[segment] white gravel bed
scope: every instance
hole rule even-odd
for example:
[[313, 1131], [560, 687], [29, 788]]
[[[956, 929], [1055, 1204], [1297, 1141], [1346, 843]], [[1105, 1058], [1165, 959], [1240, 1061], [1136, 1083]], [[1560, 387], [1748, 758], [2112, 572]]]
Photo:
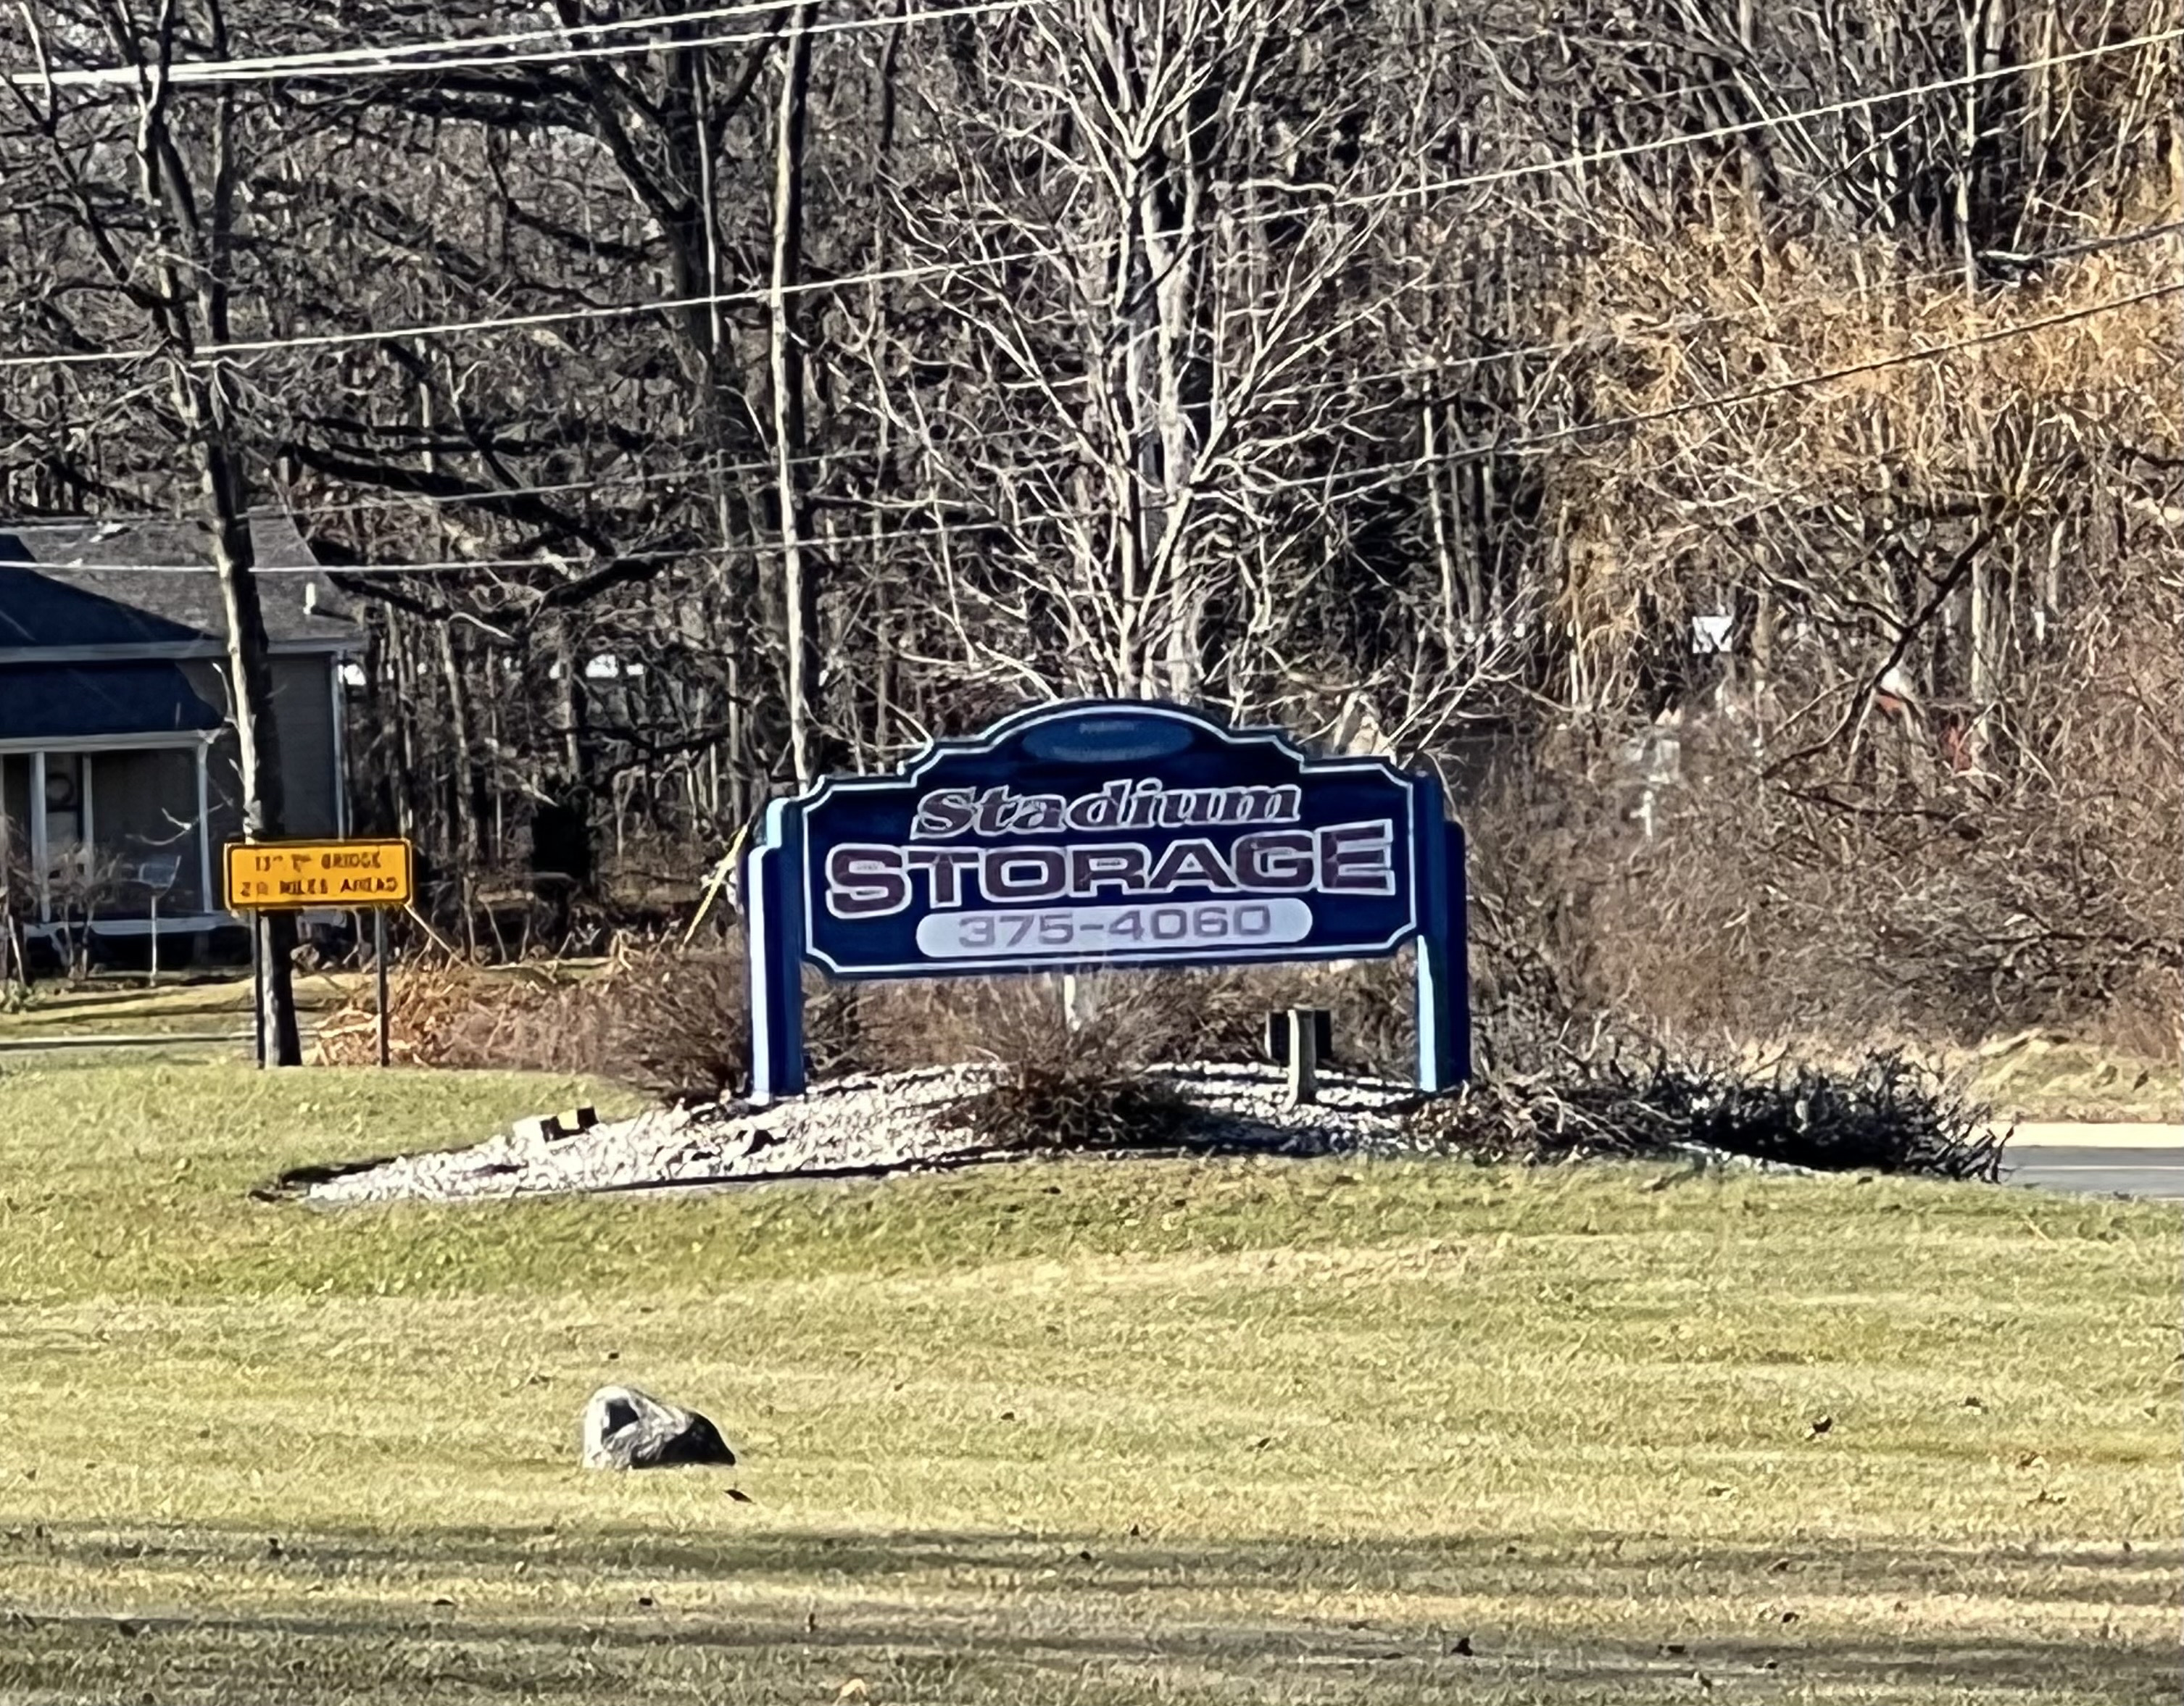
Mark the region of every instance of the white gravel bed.
[[[999, 1069], [975, 1064], [840, 1078], [762, 1109], [736, 1103], [653, 1110], [557, 1139], [504, 1131], [466, 1149], [415, 1153], [314, 1183], [305, 1193], [309, 1203], [330, 1206], [415, 1198], [461, 1200], [914, 1168], [972, 1160], [987, 1153], [969, 1133], [942, 1128], [936, 1117], [945, 1104], [993, 1084]], [[1206, 1113], [1186, 1142], [1204, 1147], [1312, 1154], [1400, 1146], [1400, 1109], [1416, 1092], [1406, 1085], [1323, 1072], [1316, 1106], [1285, 1108], [1283, 1075], [1270, 1068], [1190, 1064], [1155, 1070]]]
[[[969, 1132], [945, 1128], [938, 1117], [947, 1103], [994, 1083], [1000, 1069], [973, 1064], [840, 1078], [763, 1109], [736, 1103], [655, 1109], [560, 1138], [504, 1131], [465, 1149], [415, 1153], [317, 1181], [304, 1192], [310, 1203], [329, 1207], [413, 1199], [459, 1201], [911, 1170], [969, 1162], [989, 1154]], [[1418, 1095], [1411, 1085], [1323, 1070], [1315, 1104], [1288, 1107], [1283, 1075], [1277, 1068], [1187, 1063], [1153, 1070], [1202, 1112], [1181, 1145], [1212, 1151], [1254, 1151], [1273, 1154], [1418, 1156], [1438, 1153], [1405, 1131], [1403, 1115]], [[1805, 1170], [1687, 1147], [1678, 1146], [1698, 1166], [1742, 1166], [1772, 1171]]]

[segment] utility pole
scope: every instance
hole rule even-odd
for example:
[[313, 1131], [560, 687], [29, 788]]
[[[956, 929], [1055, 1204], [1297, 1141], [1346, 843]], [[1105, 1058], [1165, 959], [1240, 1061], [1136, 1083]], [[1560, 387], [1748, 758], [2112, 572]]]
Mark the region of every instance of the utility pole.
[[777, 116], [772, 270], [769, 292], [773, 419], [787, 652], [785, 685], [793, 767], [800, 790], [813, 782], [816, 767], [814, 731], [816, 597], [805, 547], [805, 501], [802, 487], [805, 439], [804, 353], [800, 329], [804, 169], [812, 8], [807, 1], [794, 7], [784, 46], [783, 82]]

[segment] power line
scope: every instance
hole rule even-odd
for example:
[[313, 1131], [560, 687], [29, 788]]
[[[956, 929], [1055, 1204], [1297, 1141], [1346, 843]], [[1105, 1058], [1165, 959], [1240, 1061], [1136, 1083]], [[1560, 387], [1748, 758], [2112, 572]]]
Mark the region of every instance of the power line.
[[[181, 359], [194, 365], [230, 357], [485, 332], [493, 334], [702, 307], [771, 301], [773, 292], [769, 287], [460, 321], [204, 344]], [[894, 268], [786, 286], [781, 295], [801, 295], [858, 286], [909, 281], [940, 275], [955, 276], [1021, 259], [1060, 255], [1060, 251], [1037, 248], [974, 262], [933, 263]], [[0, 358], [0, 369], [123, 364], [159, 358], [161, 351], [142, 347], [124, 351], [78, 352]]]
[[[170, 82], [184, 83], [218, 77], [242, 78], [253, 73], [272, 73], [421, 57], [445, 52], [470, 52], [543, 41], [565, 41], [577, 36], [604, 36], [783, 11], [783, 0], [757, 0], [754, 3], [634, 19], [612, 19], [573, 26], [561, 25], [493, 35], [485, 35], [172, 64], [166, 73]], [[0, 73], [0, 76], [35, 86], [59, 87], [137, 83], [138, 69], [126, 65], [85, 68], [52, 73]], [[417, 69], [393, 64], [388, 69]]]
[[[528, 557], [384, 563], [258, 565], [252, 571], [258, 576], [321, 575], [342, 578], [465, 574], [472, 572], [549, 569], [558, 566], [551, 557]], [[778, 553], [778, 545], [755, 542], [636, 552], [598, 553], [580, 559], [588, 570], [622, 564], [772, 556]], [[806, 549], [826, 553], [878, 542], [1013, 531], [1008, 522], [994, 520], [945, 523], [927, 527], [861, 532], [806, 542]], [[211, 575], [219, 572], [214, 565], [105, 563], [49, 563], [0, 558], [0, 567], [53, 575], [114, 573], [164, 575]]]
[[[1312, 395], [1411, 379], [1431, 379], [1529, 358], [1580, 353], [1613, 337], [1680, 336], [1706, 328], [1736, 325], [1760, 314], [1827, 306], [1958, 274], [1960, 262], [1778, 300], [1756, 302], [1745, 308], [1662, 321], [1633, 331], [1603, 331], [1564, 341], [1523, 346], [1364, 374], [1343, 375], [1275, 390], [1281, 397]], [[486, 507], [501, 500], [638, 490], [717, 477], [775, 474], [779, 462], [772, 458], [736, 462], [708, 458], [677, 469], [451, 492], [405, 492], [341, 503], [259, 506], [248, 512], [253, 520], [293, 520], [469, 505]], [[2038, 251], [2009, 253], [2013, 265], [2036, 266], [2184, 233], [2184, 220], [2173, 220]], [[903, 449], [937, 453], [973, 444], [1004, 441], [1020, 435], [1002, 431], [959, 431], [940, 440], [911, 442]], [[811, 453], [788, 458], [794, 466], [844, 465], [871, 458], [876, 447], [860, 446]], [[170, 511], [106, 512], [98, 519], [114, 524], [170, 522], [176, 519]], [[1407, 408], [1443, 399], [1410, 397], [1368, 407], [1378, 409]]]
[[[1678, 317], [1634, 330], [1604, 331], [1574, 338], [1511, 347], [1363, 374], [1339, 374], [1306, 383], [1266, 387], [1270, 393], [1285, 397], [1320, 394], [1391, 381], [1435, 377], [1527, 358], [1580, 353], [1613, 337], [1679, 336], [1706, 328], [1736, 325], [1763, 313], [1829, 306], [1962, 274], [1961, 260], [1949, 264], [1909, 273], [1879, 277], [1860, 285], [1829, 287], [1784, 300], [1758, 300], [1737, 309]], [[2016, 267], [2032, 267], [2184, 233], [2184, 219], [2031, 252], [1989, 254], [1986, 258], [2004, 260]], [[855, 453], [838, 452], [794, 459], [806, 463], [846, 459]], [[770, 462], [728, 468], [722, 472], [770, 472], [776, 464]], [[1002, 435], [958, 434], [928, 447], [943, 448], [957, 442]], [[1084, 375], [1050, 378], [1047, 382], [1058, 386], [1086, 382]], [[1376, 407], [1407, 407], [1430, 398], [1408, 397]]]
[[[1454, 464], [1715, 409], [1722, 409], [1805, 390], [1847, 378], [1906, 365], [2003, 342], [2184, 292], [2184, 282], [2174, 282], [2025, 322], [1815, 373], [1770, 382], [1741, 391], [1485, 444], [1470, 445], [1436, 454], [1331, 474], [1317, 479], [1286, 479], [1272, 483], [1282, 489], [1324, 489], [1334, 480], [1384, 475], [1398, 476], [1434, 467]], [[1340, 495], [1355, 496], [1359, 488]]]
[[[1611, 338], [1680, 335], [1704, 329], [1739, 324], [1764, 312], [1782, 313], [1808, 308], [1829, 306], [1962, 274], [1963, 263], [1958, 262], [1898, 275], [1879, 277], [1860, 285], [1831, 288], [1786, 299], [1755, 301], [1745, 308], [1670, 320], [1633, 330], [1603, 331], [1584, 337], [1491, 352], [1365, 375], [1334, 377], [1284, 389], [1284, 395], [1306, 395], [1376, 383], [1467, 371], [1506, 361], [1581, 352]], [[2016, 266], [2029, 267], [2090, 254], [2184, 233], [2184, 219], [2040, 251], [1988, 255]], [[1412, 397], [1379, 407], [1406, 407], [1437, 399]]]
[[1510, 167], [1406, 186], [1329, 203], [1345, 206], [1370, 206], [1457, 189], [1477, 187], [1560, 170], [1575, 169], [1840, 115], [1891, 102], [1956, 91], [1989, 81], [2153, 46], [2184, 37], [2182, 27], [1994, 67], [1871, 95], [1848, 97], [1817, 107], [1569, 156], [1557, 160]]
[[[777, 458], [742, 462], [697, 461], [686, 467], [644, 474], [607, 475], [572, 481], [440, 492], [410, 492], [348, 502], [298, 505], [263, 504], [245, 511], [244, 520], [279, 520], [468, 505], [487, 506], [500, 499], [642, 489], [716, 476], [775, 474], [782, 462]], [[807, 467], [850, 463], [874, 454], [871, 447], [857, 446], [805, 453], [787, 458], [790, 466]], [[172, 523], [180, 519], [173, 510], [102, 511], [96, 520], [109, 525]], [[998, 432], [976, 432], [911, 447], [934, 450], [949, 447], [961, 440], [994, 441], [1011, 436]], [[31, 527], [71, 523], [78, 518], [72, 516], [15, 516], [14, 525]]]
[[[565, 47], [549, 51], [478, 54], [462, 39], [263, 58], [256, 60], [183, 62], [167, 68], [164, 81], [176, 85], [342, 80], [387, 75], [417, 75], [638, 56], [670, 47], [677, 51], [768, 42], [787, 35], [826, 36], [900, 26], [964, 16], [1004, 14], [1048, 3], [1051, 0], [980, 0], [977, 3], [933, 12], [816, 21], [791, 31], [777, 28], [634, 42]], [[54, 72], [0, 72], [0, 80], [33, 86], [136, 86], [148, 79], [146, 69], [119, 64]], [[734, 7], [607, 25], [585, 25], [481, 40], [509, 42], [585, 35], [613, 28], [628, 31], [785, 9], [777, 5]], [[370, 56], [427, 54], [453, 49], [449, 56], [391, 63]]]
[[[414, 492], [344, 503], [298, 506], [261, 506], [248, 512], [251, 520], [272, 520], [365, 514], [423, 506], [432, 508], [475, 503], [482, 507], [503, 499], [641, 489], [715, 476], [774, 470], [777, 462], [723, 464], [707, 459], [682, 468], [653, 473], [604, 475], [585, 480], [489, 488], [459, 492]], [[823, 461], [825, 457], [790, 458], [792, 463]], [[133, 519], [159, 520], [166, 517], [142, 515]]]
[[[1407, 474], [1714, 409], [1722, 409], [2007, 341], [2184, 292], [2182, 281], [2003, 328], [1724, 394], [1497, 442], [1314, 479], [1290, 479], [1272, 482], [1278, 489], [1323, 489], [1334, 479]], [[534, 557], [410, 563], [260, 567], [259, 575], [320, 574], [348, 577], [448, 574], [552, 567], [551, 559]], [[967, 534], [1013, 533], [1013, 524], [999, 519], [846, 535], [827, 548], [852, 548], [884, 542]], [[612, 554], [588, 559], [594, 567], [605, 564], [770, 555], [777, 546], [754, 543]], [[36, 572], [208, 575], [217, 572], [209, 566], [26, 563], [8, 564]]]
[[[253, 573], [264, 577], [326, 575], [452, 573], [476, 570], [554, 567], [551, 558], [535, 557], [517, 558], [445, 559], [432, 562], [353, 564], [327, 564], [254, 565]], [[202, 575], [219, 573], [213, 564], [151, 564], [99, 562], [22, 562], [0, 558], [0, 568], [19, 568], [42, 574], [120, 573], [152, 575]], [[596, 560], [600, 563], [663, 561], [679, 557], [711, 555], [722, 547], [699, 547], [686, 550], [608, 553]]]
[[[1363, 195], [1321, 200], [1319, 209], [1359, 208], [1600, 164], [1794, 124], [1891, 101], [1970, 86], [1986, 81], [2137, 49], [2183, 37], [2181, 28], [1774, 116], [1599, 151]], [[500, 333], [688, 308], [771, 301], [771, 289], [750, 289], [625, 303], [354, 331], [306, 334], [205, 345], [182, 359], [200, 364], [237, 356], [429, 337]], [[971, 260], [955, 259], [846, 275], [785, 286], [782, 293], [799, 295], [872, 285], [971, 275], [1026, 260], [1067, 258], [1067, 250], [1036, 245]], [[0, 358], [0, 369], [124, 364], [155, 358], [159, 350], [138, 348]], [[1002, 5], [973, 4], [884, 20], [859, 20], [862, 25], [931, 20], [1042, 3], [1042, 0], [1002, 0]], [[1247, 223], [1262, 223], [1294, 216], [1284, 212], [1252, 214]]]
[[[572, 51], [491, 57], [481, 62], [437, 61], [430, 56], [547, 42], [561, 42], [787, 12], [788, 0], [746, 0], [744, 3], [632, 18], [607, 19], [501, 33], [170, 64], [164, 75], [170, 83], [276, 81], [283, 77], [358, 67], [361, 74], [430, 70], [459, 63], [465, 69], [478, 63], [493, 66], [565, 60]], [[0, 81], [43, 87], [136, 86], [142, 75], [135, 65], [109, 65], [58, 71], [0, 71]], [[1631, 94], [1609, 103], [1610, 111], [1670, 101], [1736, 84], [1739, 79], [1725, 76]], [[752, 36], [655, 40], [627, 50], [634, 53], [664, 47], [680, 48], [770, 38]], [[878, 28], [906, 21], [900, 18], [873, 18], [769, 33], [774, 34], [818, 33], [866, 25]], [[983, 9], [1001, 12], [1048, 3], [1052, 0], [998, 1]]]
[[[245, 512], [246, 520], [276, 520], [468, 504], [487, 505], [498, 499], [632, 490], [699, 480], [711, 475], [772, 471], [778, 465], [775, 460], [723, 464], [705, 458], [680, 468], [649, 473], [603, 474], [579, 480], [443, 492], [404, 492], [373, 498], [298, 506], [262, 503]], [[97, 519], [104, 523], [120, 525], [173, 522], [179, 518], [170, 510], [103, 511]], [[842, 458], [847, 453], [838, 451], [791, 458], [793, 464], [815, 463]], [[16, 525], [41, 525], [47, 518], [14, 517]]]

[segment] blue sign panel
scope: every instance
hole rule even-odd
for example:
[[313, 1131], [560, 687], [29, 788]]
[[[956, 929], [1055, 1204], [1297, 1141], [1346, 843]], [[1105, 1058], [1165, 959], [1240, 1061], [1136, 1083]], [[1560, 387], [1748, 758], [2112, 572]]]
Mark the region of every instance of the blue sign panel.
[[801, 799], [776, 803], [746, 876], [754, 1013], [754, 1093], [761, 1098], [802, 1088], [798, 966], [805, 959], [845, 980], [1385, 956], [1412, 940], [1420, 942], [1421, 1081], [1435, 1089], [1462, 1079], [1468, 1066], [1457, 1021], [1462, 959], [1462, 848], [1435, 778], [1408, 775], [1377, 759], [1308, 756], [1274, 730], [1232, 731], [1198, 713], [1161, 703], [1100, 701], [1052, 704], [1014, 715], [973, 740], [939, 742], [895, 775], [829, 779]]
[[829, 781], [803, 804], [805, 954], [836, 977], [912, 976], [1078, 966], [1131, 966], [1370, 956], [1389, 953], [1418, 930], [1413, 781], [1375, 759], [1310, 759], [1272, 731], [1232, 732], [1190, 713], [1164, 707], [1102, 705], [1034, 711], [1008, 720], [978, 741], [938, 745], [900, 775]]

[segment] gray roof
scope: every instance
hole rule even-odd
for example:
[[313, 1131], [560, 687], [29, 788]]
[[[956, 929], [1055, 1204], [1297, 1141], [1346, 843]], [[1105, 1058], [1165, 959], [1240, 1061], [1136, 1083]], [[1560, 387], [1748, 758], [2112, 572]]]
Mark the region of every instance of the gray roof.
[[[194, 522], [0, 521], [0, 648], [142, 647], [226, 642], [226, 621], [209, 542]], [[322, 572], [292, 522], [268, 518], [252, 521], [252, 536], [259, 569], [294, 571], [260, 575], [258, 583], [269, 638], [276, 645], [343, 648], [361, 640], [350, 605]]]

